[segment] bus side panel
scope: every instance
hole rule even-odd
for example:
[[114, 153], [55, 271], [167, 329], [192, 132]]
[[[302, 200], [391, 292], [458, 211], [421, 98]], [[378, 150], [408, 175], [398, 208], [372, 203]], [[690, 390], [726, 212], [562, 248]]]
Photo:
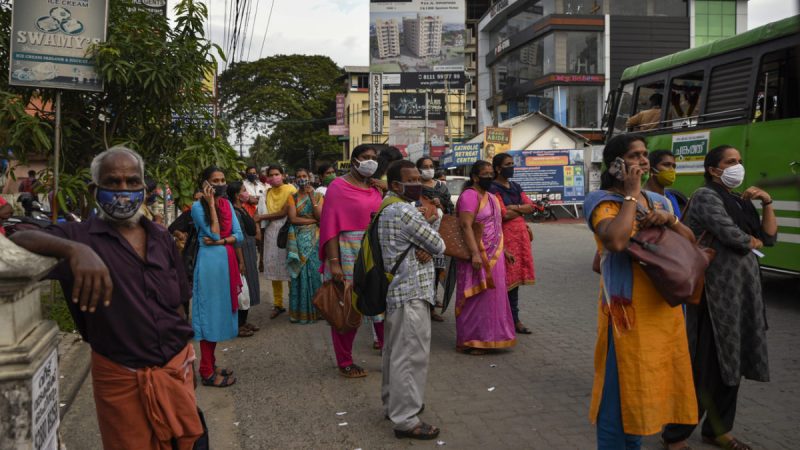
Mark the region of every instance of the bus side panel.
[[[754, 185], [762, 181], [785, 179], [794, 175], [791, 168], [791, 162], [800, 160], [800, 149], [793, 136], [800, 127], [800, 119], [785, 119], [772, 121], [754, 123], [748, 126], [749, 130], [748, 146], [743, 156], [746, 172], [745, 187]], [[773, 199], [779, 227], [778, 242], [775, 247], [763, 249], [765, 256], [761, 261], [761, 265], [800, 272], [800, 189], [796, 184], [792, 186], [772, 187], [765, 188]], [[760, 203], [756, 202], [756, 206], [760, 208]]]

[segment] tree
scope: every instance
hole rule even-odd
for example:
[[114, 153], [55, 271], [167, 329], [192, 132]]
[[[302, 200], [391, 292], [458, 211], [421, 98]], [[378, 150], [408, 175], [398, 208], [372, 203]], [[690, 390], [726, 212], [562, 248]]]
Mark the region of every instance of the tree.
[[[220, 100], [231, 129], [265, 135], [264, 139], [255, 150], [259, 156], [271, 157], [270, 151], [283, 163], [294, 168], [309, 166], [309, 157], [331, 159], [340, 153], [340, 146], [334, 136], [329, 136], [327, 126], [333, 122], [335, 114], [335, 97], [341, 90], [341, 79], [343, 72], [329, 57], [317, 55], [278, 55], [251, 62], [236, 62], [220, 76]], [[260, 165], [271, 160], [256, 160]]]
[[[226, 131], [212, 116], [213, 95], [204, 86], [204, 75], [216, 73], [215, 51], [222, 56], [221, 50], [204, 38], [204, 25], [207, 15], [206, 5], [196, 0], [179, 0], [175, 6], [175, 27], [171, 29], [165, 17], [133, 9], [133, 4], [126, 0], [111, 0], [107, 41], [92, 48], [91, 54], [105, 83], [104, 92], [94, 93], [64, 91], [62, 97], [63, 136], [62, 147], [64, 165], [62, 169], [68, 176], [87, 166], [94, 155], [115, 144], [125, 144], [135, 149], [144, 157], [149, 174], [160, 181], [170, 181], [180, 202], [191, 199], [196, 179], [205, 165], [215, 164], [234, 173], [241, 169], [237, 154], [225, 140]], [[30, 116], [24, 113], [24, 108], [35, 95], [47, 104], [55, 97], [52, 90], [39, 91], [8, 86], [6, 77], [0, 77], [0, 98], [7, 100], [0, 104], [0, 147], [11, 147], [16, 158], [23, 162], [33, 153], [49, 151], [52, 132], [52, 114]], [[0, 0], [0, 71], [7, 73], [11, 7], [9, 0]]]

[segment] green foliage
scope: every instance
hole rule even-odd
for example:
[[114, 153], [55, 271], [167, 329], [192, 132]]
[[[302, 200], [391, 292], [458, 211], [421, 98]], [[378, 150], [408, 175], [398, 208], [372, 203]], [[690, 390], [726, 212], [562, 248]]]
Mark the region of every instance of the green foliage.
[[[64, 91], [62, 98], [62, 145], [64, 172], [86, 183], [80, 170], [86, 168], [94, 155], [114, 145], [123, 144], [135, 149], [144, 157], [148, 173], [157, 180], [179, 186], [175, 193], [179, 202], [186, 201], [184, 187], [193, 184], [207, 160], [230, 170], [240, 167], [238, 156], [223, 137], [228, 133], [212, 116], [213, 95], [204, 87], [205, 74], [213, 74], [216, 69], [215, 53], [221, 55], [221, 50], [203, 37], [207, 6], [196, 0], [175, 1], [175, 26], [171, 29], [165, 17], [131, 9], [130, 0], [110, 0], [108, 41], [91, 50], [105, 84], [105, 92], [95, 93]], [[23, 109], [36, 91], [8, 86], [6, 76], [0, 79], [0, 147], [11, 147], [19, 160], [24, 161], [31, 155], [51, 150], [52, 117], [39, 118], [25, 114]], [[7, 0], [0, 0], [0, 65], [0, 72], [8, 73], [8, 37], [10, 33], [10, 5]], [[54, 99], [54, 91], [47, 90], [37, 93], [45, 103]], [[67, 183], [71, 181], [68, 176], [61, 179]], [[210, 154], [198, 156], [202, 151]]]
[[59, 284], [55, 284], [55, 295], [51, 296], [53, 291], [49, 284], [41, 289], [41, 298], [42, 315], [45, 319], [55, 321], [62, 332], [72, 332], [77, 329], [70, 312], [62, 290]]
[[259, 133], [263, 135], [253, 150], [254, 163], [261, 165], [271, 162], [280, 162], [292, 168], [308, 166], [308, 154], [310, 150], [313, 158], [335, 159], [340, 152], [340, 146], [335, 137], [328, 135], [327, 126], [334, 122], [328, 119], [335, 115], [335, 97], [341, 90], [342, 71], [328, 56], [312, 55], [277, 55], [252, 62], [239, 62], [234, 64], [220, 76], [220, 98], [230, 127], [235, 130]]

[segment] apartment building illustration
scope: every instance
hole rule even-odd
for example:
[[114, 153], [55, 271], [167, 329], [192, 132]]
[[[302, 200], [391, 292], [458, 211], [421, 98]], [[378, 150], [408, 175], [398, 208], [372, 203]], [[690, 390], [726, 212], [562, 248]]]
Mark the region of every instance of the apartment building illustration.
[[414, 54], [419, 57], [423, 57], [438, 56], [441, 52], [443, 28], [443, 21], [441, 16], [433, 16], [418, 14], [415, 17], [403, 17], [403, 30], [405, 46]]
[[378, 19], [375, 24], [376, 36], [377, 40], [378, 56], [379, 58], [400, 57], [400, 34], [399, 25], [397, 21], [393, 19], [384, 20]]

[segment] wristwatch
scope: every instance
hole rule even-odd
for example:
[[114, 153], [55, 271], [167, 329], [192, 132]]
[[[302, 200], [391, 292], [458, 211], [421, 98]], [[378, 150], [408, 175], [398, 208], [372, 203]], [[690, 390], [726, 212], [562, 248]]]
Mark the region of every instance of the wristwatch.
[[637, 199], [634, 197], [629, 195], [624, 197], [624, 201], [633, 201], [631, 202], [637, 203]]

